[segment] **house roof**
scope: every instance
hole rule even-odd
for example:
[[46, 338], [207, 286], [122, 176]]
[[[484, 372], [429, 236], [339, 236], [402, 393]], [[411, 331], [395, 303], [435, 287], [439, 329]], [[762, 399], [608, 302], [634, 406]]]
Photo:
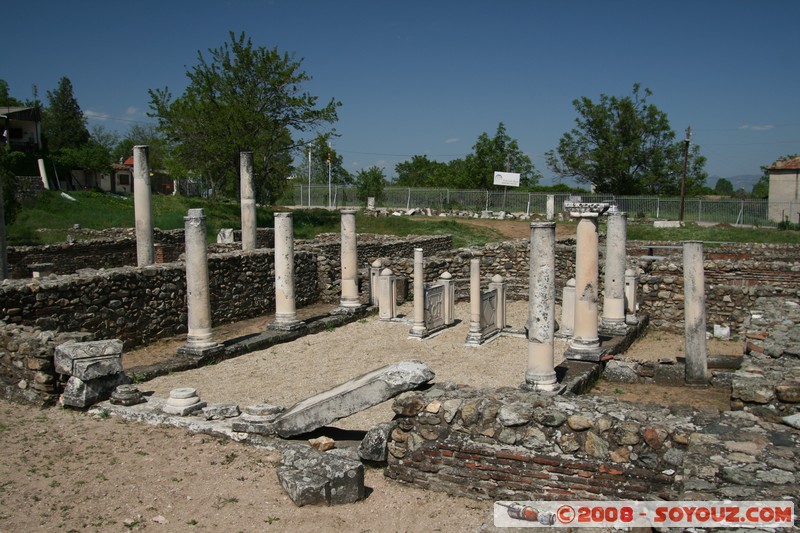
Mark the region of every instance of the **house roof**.
[[796, 170], [800, 169], [800, 156], [787, 159], [780, 159], [771, 165], [768, 170]]
[[129, 156], [123, 163], [123, 165], [131, 167], [134, 165], [134, 160], [133, 156]]
[[0, 106], [0, 117], [17, 120], [34, 121], [40, 121], [40, 109], [36, 107], [4, 106]]

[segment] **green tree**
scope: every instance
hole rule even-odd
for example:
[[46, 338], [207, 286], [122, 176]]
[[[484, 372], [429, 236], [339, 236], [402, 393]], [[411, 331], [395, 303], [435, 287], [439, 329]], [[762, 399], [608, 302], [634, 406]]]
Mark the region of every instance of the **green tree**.
[[146, 145], [149, 147], [148, 152], [148, 162], [152, 170], [163, 170], [167, 167], [166, 162], [169, 156], [169, 152], [167, 142], [159, 133], [157, 127], [153, 124], [133, 124], [125, 134], [122, 139], [115, 143], [111, 151], [112, 160], [116, 162], [124, 161], [133, 155], [133, 147], [139, 145]]
[[359, 200], [364, 201], [369, 197], [374, 197], [377, 204], [379, 204], [385, 200], [384, 188], [388, 184], [383, 169], [377, 166], [373, 166], [365, 170], [361, 170], [356, 173], [355, 182], [357, 196]]
[[43, 109], [42, 124], [43, 135], [47, 149], [52, 153], [64, 148], [77, 148], [87, 143], [90, 139], [90, 135], [86, 125], [87, 121], [73, 93], [73, 86], [68, 77], [62, 77], [55, 91], [47, 91], [48, 105]]
[[10, 96], [10, 89], [8, 83], [4, 80], [0, 78], [0, 106], [7, 106], [11, 107], [18, 106], [23, 106], [22, 102], [15, 98]]
[[312, 78], [300, 68], [301, 62], [275, 48], [254, 47], [251, 40], [241, 33], [238, 37], [231, 31], [230, 40], [218, 48], [208, 50], [208, 57], [198, 51], [197, 65], [186, 71], [189, 83], [183, 94], [174, 100], [168, 88], [149, 90], [151, 115], [157, 117], [160, 129], [172, 147], [171, 171], [176, 170], [205, 178], [215, 191], [233, 194], [238, 190], [239, 155], [241, 151], [253, 151], [256, 193], [260, 201], [270, 203], [280, 196], [291, 170], [292, 152], [306, 143], [301, 140], [293, 140], [293, 135], [312, 131], [337, 120], [336, 108], [342, 104], [332, 99], [326, 106], [317, 107], [317, 97], [301, 90], [302, 84]]
[[465, 162], [466, 172], [458, 177], [457, 186], [467, 188], [489, 189], [493, 187], [494, 175], [495, 171], [506, 171], [520, 174], [520, 185], [524, 187], [536, 185], [542, 176], [535, 170], [530, 158], [521, 151], [516, 140], [509, 137], [504, 124], [500, 121], [494, 136], [490, 138], [485, 132], [481, 134], [473, 147], [473, 153], [467, 155]]
[[396, 164], [395, 169], [397, 176], [394, 182], [397, 185], [411, 187], [446, 187], [449, 175], [448, 166], [446, 163], [429, 160], [426, 155], [414, 155], [410, 161], [406, 161]]
[[732, 196], [734, 193], [734, 189], [733, 185], [731, 181], [725, 178], [719, 178], [717, 181], [714, 189], [716, 193], [725, 196]]
[[577, 127], [561, 136], [557, 149], [546, 152], [547, 166], [559, 177], [574, 177], [580, 182], [591, 184], [596, 192], [625, 195], [634, 194], [677, 194], [680, 190], [684, 153], [688, 149], [686, 188], [688, 192], [704, 183], [706, 176], [704, 169], [705, 158], [699, 154], [699, 146], [690, 146], [683, 140], [676, 140], [666, 114], [646, 100], [652, 93], [648, 88], [641, 91], [638, 83], [633, 86], [632, 95], [621, 98], [602, 94], [598, 103], [586, 97], [574, 100], [573, 104], [578, 114], [575, 120]]

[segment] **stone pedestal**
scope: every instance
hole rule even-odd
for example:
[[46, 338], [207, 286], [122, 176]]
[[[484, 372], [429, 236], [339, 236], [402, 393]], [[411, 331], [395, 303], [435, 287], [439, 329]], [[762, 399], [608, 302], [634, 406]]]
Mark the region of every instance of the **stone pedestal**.
[[603, 316], [601, 328], [603, 333], [609, 335], [624, 335], [627, 331], [625, 316], [625, 280], [627, 229], [627, 215], [623, 212], [609, 212], [607, 220], [606, 255], [605, 259]]
[[69, 343], [57, 346], [54, 352], [54, 366], [57, 373], [70, 376], [65, 387], [61, 400], [62, 405], [71, 407], [86, 408], [97, 402], [108, 399], [117, 386], [129, 383], [128, 377], [123, 373], [122, 360], [122, 342], [116, 339]]
[[427, 329], [425, 325], [425, 301], [423, 248], [414, 248], [414, 283], [413, 287], [414, 309], [413, 325], [409, 332], [409, 336], [417, 338], [423, 338], [427, 333]]
[[178, 355], [199, 356], [209, 356], [223, 352], [223, 347], [213, 340], [211, 321], [211, 312], [206, 242], [206, 226], [203, 208], [189, 209], [185, 222], [185, 250], [187, 297], [188, 331], [186, 344], [177, 350]]
[[575, 302], [575, 285], [576, 283], [574, 278], [570, 278], [566, 283], [562, 291], [562, 319], [560, 325], [559, 336], [567, 338], [571, 337], [574, 332]]
[[503, 330], [506, 326], [506, 304], [505, 299], [506, 283], [502, 276], [496, 274], [489, 284], [489, 290], [497, 291], [496, 324], [497, 330]]
[[346, 312], [360, 306], [358, 283], [357, 258], [356, 213], [355, 209], [342, 209], [341, 214], [341, 294], [338, 312]]
[[161, 410], [167, 414], [181, 416], [186, 416], [205, 407], [208, 405], [197, 396], [196, 389], [187, 387], [171, 389], [170, 396]]
[[578, 220], [576, 254], [576, 287], [574, 331], [569, 347], [565, 354], [568, 359], [599, 361], [602, 355], [598, 332], [599, 241], [598, 234], [598, 217], [609, 209], [609, 204], [599, 203], [577, 203], [565, 202], [564, 206], [570, 212], [570, 216]]
[[706, 348], [706, 319], [703, 250], [703, 243], [699, 241], [688, 241], [683, 243], [684, 308], [686, 361], [685, 366], [685, 380], [687, 385], [702, 386], [708, 386], [707, 353]]
[[633, 269], [626, 269], [625, 274], [625, 308], [626, 316], [625, 321], [627, 325], [638, 325], [638, 319], [636, 315], [638, 306], [638, 277], [636, 273]]
[[396, 317], [396, 290], [395, 279], [390, 268], [386, 268], [380, 274], [378, 278], [378, 286], [379, 318], [383, 321], [390, 321]]
[[148, 146], [138, 145], [133, 147], [133, 157], [134, 161], [133, 178], [135, 221], [135, 232], [137, 244], [137, 266], [141, 267], [154, 264], [154, 247], [152, 213], [152, 199], [150, 173], [150, 169], [148, 157]]
[[295, 283], [294, 278], [294, 261], [293, 218], [291, 212], [275, 212], [274, 216], [275, 266], [275, 296], [276, 308], [275, 319], [268, 327], [274, 330], [293, 330], [304, 326], [303, 322], [296, 319]]
[[541, 391], [553, 392], [559, 389], [554, 368], [555, 300], [555, 223], [550, 222], [531, 223], [531, 238], [527, 332], [528, 346], [528, 354], [524, 388]]
[[379, 299], [379, 293], [378, 282], [381, 271], [383, 270], [381, 261], [376, 259], [371, 265], [369, 271], [370, 295], [370, 305], [374, 306], [378, 305]]
[[241, 219], [242, 251], [249, 251], [255, 250], [256, 246], [256, 234], [257, 224], [254, 185], [253, 168], [253, 152], [240, 152], [240, 191]]

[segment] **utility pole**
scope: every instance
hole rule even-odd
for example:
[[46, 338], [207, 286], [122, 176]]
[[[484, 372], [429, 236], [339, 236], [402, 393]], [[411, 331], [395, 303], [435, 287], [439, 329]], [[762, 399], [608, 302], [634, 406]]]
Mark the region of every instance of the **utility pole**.
[[689, 126], [686, 130], [686, 135], [684, 141], [684, 154], [682, 175], [680, 197], [679, 214], [678, 218], [682, 223], [684, 214], [684, 205], [685, 187], [687, 168], [688, 157], [691, 135], [691, 127]]
[[310, 142], [308, 145], [308, 206], [310, 210], [311, 204], [311, 176], [312, 174], [311, 169], [311, 165], [312, 145]]

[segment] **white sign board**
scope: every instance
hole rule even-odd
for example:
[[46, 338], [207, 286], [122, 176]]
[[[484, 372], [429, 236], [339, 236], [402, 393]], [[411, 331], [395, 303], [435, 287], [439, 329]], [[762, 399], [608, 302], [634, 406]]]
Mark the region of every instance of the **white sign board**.
[[512, 186], [517, 187], [520, 185], [520, 173], [500, 172], [494, 172], [494, 185]]

